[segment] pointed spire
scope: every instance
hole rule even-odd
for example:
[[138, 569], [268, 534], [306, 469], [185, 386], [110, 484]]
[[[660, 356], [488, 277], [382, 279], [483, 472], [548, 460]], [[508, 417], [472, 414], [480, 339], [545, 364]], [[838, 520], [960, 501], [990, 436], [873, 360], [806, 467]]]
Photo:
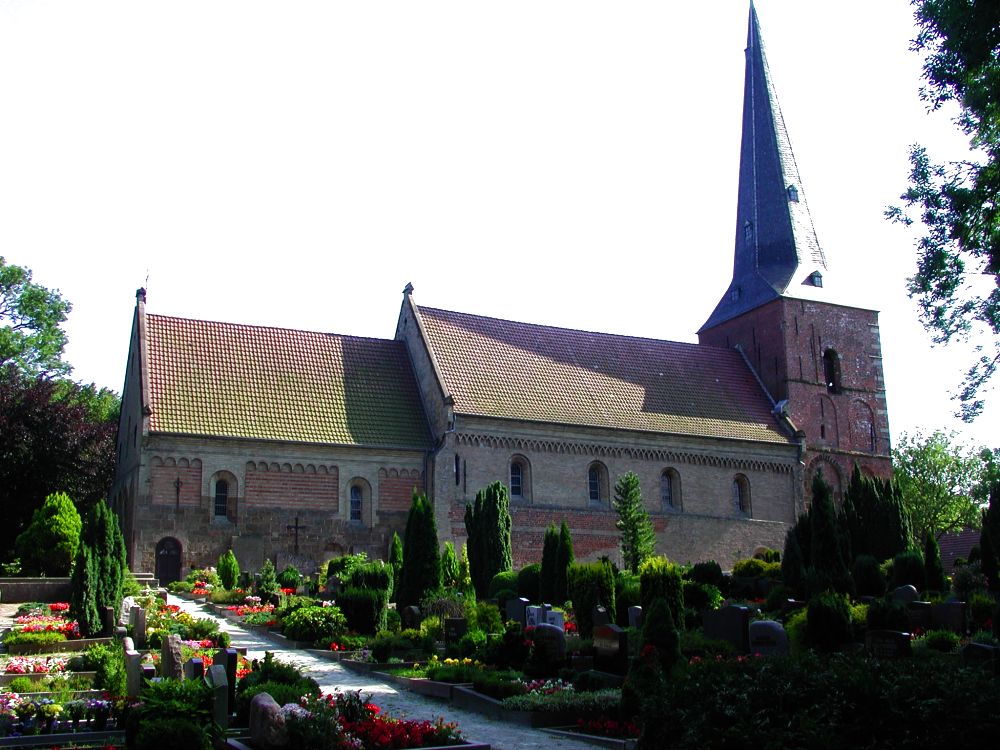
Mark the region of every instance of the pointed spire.
[[800, 292], [821, 287], [826, 261], [815, 232], [764, 52], [757, 15], [751, 1], [748, 22], [741, 154], [733, 278], [729, 288], [702, 329], [707, 329], [744, 313], [780, 296], [801, 296]]

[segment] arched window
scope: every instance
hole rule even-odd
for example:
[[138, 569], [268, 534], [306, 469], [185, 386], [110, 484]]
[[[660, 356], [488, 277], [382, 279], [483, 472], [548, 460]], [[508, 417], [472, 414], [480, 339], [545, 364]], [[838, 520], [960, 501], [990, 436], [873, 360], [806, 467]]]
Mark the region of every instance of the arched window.
[[588, 490], [589, 498], [592, 503], [602, 503], [609, 499], [608, 490], [607, 469], [601, 462], [593, 462], [588, 469]]
[[678, 472], [673, 469], [665, 469], [662, 473], [660, 479], [660, 494], [661, 506], [663, 510], [682, 510], [682, 506], [680, 490], [680, 478]]
[[362, 522], [363, 498], [363, 489], [359, 486], [355, 484], [350, 486], [350, 520], [353, 522]]
[[225, 478], [216, 479], [215, 487], [214, 504], [214, 515], [217, 517], [227, 517], [228, 513], [229, 483]]
[[823, 356], [824, 375], [826, 386], [829, 393], [839, 393], [841, 390], [840, 364], [838, 354], [832, 349], [827, 349]]
[[740, 474], [735, 476], [732, 483], [732, 498], [735, 512], [740, 515], [749, 517], [751, 513], [750, 488], [749, 481], [744, 475]]
[[525, 457], [517, 455], [511, 458], [509, 469], [509, 484], [510, 496], [512, 500], [523, 500], [525, 501], [530, 499], [530, 465]]

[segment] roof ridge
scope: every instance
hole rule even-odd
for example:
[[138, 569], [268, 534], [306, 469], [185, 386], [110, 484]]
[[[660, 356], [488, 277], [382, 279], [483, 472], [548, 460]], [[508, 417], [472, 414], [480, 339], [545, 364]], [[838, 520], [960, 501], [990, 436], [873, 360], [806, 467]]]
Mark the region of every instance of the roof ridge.
[[228, 326], [239, 328], [262, 330], [281, 331], [292, 333], [311, 334], [321, 336], [329, 336], [357, 340], [363, 340], [387, 343], [396, 343], [396, 339], [338, 333], [330, 331], [320, 331], [282, 326], [273, 326], [203, 319], [151, 313], [147, 313], [146, 318], [150, 318], [198, 323], [216, 326]]

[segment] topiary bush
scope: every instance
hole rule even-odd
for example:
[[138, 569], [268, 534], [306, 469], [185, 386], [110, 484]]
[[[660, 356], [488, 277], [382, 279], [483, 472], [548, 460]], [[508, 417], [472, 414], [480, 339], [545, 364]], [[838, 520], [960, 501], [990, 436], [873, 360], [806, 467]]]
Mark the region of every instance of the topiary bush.
[[880, 597], [884, 596], [886, 592], [886, 581], [878, 562], [872, 555], [859, 555], [854, 562], [851, 572], [857, 595]]
[[279, 587], [274, 566], [270, 559], [266, 559], [263, 564], [258, 574], [258, 578], [256, 584], [257, 593], [262, 597], [269, 597], [278, 593]]
[[499, 634], [504, 632], [503, 619], [499, 607], [487, 601], [474, 601], [470, 599], [466, 601], [464, 614], [468, 621], [470, 629], [476, 629], [488, 634]]
[[47, 576], [67, 576], [76, 555], [83, 525], [81, 517], [70, 497], [62, 492], [48, 495], [41, 506], [35, 510], [28, 526], [17, 536], [15, 547], [25, 573]]
[[289, 589], [296, 590], [300, 584], [301, 580], [301, 576], [298, 570], [293, 565], [289, 565], [277, 575], [277, 581], [280, 587], [284, 589]]
[[681, 660], [680, 642], [678, 630], [672, 616], [669, 604], [663, 597], [656, 597], [652, 601], [648, 610], [644, 610], [642, 633], [643, 646], [653, 646], [656, 650], [656, 657], [662, 670], [668, 675]]
[[641, 598], [643, 610], [647, 611], [653, 600], [658, 597], [664, 598], [671, 609], [671, 616], [676, 626], [683, 629], [684, 623], [684, 610], [683, 585], [680, 568], [665, 557], [659, 556], [647, 560], [640, 568], [640, 580]]
[[807, 606], [806, 627], [806, 640], [808, 645], [818, 650], [828, 652], [835, 651], [852, 639], [851, 616], [847, 598], [843, 595], [830, 592], [826, 592], [813, 597]]
[[614, 621], [616, 613], [615, 590], [615, 576], [610, 564], [602, 562], [571, 564], [567, 572], [569, 596], [573, 603], [580, 634], [586, 638], [591, 637], [593, 628], [592, 612], [594, 607], [601, 605], [607, 609], [610, 621]]
[[526, 598], [533, 603], [539, 603], [543, 600], [540, 597], [541, 563], [533, 563], [523, 567], [517, 574], [516, 589], [518, 596]]
[[346, 619], [338, 607], [307, 606], [291, 612], [282, 622], [282, 629], [285, 636], [291, 640], [308, 642], [329, 641], [334, 640], [346, 632], [347, 626]]
[[892, 567], [892, 583], [893, 587], [912, 585], [919, 590], [923, 588], [925, 581], [924, 563], [921, 554], [915, 550], [909, 550], [898, 554], [893, 558]]
[[720, 565], [714, 560], [695, 563], [686, 574], [687, 578], [698, 583], [709, 584], [721, 589], [723, 578], [723, 572]]
[[227, 552], [220, 556], [217, 563], [217, 569], [220, 581], [224, 589], [231, 590], [235, 587], [240, 575], [240, 569], [238, 561], [231, 548]]
[[497, 593], [504, 590], [517, 591], [517, 574], [512, 571], [502, 571], [494, 575], [488, 586], [488, 598], [497, 598]]
[[349, 587], [340, 592], [336, 597], [337, 606], [343, 614], [346, 620], [347, 626], [350, 630], [367, 635], [373, 635], [386, 628], [386, 616], [388, 601], [388, 592], [384, 589]]
[[[347, 581], [355, 568], [368, 562], [368, 560], [366, 552], [360, 552], [355, 554], [331, 558], [327, 564], [327, 579], [336, 576], [342, 581]], [[400, 554], [403, 547], [400, 542]], [[400, 565], [403, 563], [400, 558]]]
[[346, 582], [349, 587], [370, 589], [384, 591], [387, 596], [391, 596], [394, 576], [392, 567], [380, 560], [379, 560], [355, 566], [348, 577]]

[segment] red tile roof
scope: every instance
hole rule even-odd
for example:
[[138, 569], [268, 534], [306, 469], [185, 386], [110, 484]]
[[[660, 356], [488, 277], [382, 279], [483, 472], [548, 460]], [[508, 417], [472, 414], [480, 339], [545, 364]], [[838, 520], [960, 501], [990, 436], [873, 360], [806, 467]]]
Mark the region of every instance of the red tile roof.
[[946, 573], [951, 573], [955, 566], [955, 561], [960, 557], [967, 559], [973, 547], [979, 545], [981, 534], [980, 530], [970, 529], [965, 529], [961, 531], [943, 534], [938, 540], [943, 566]]
[[151, 409], [150, 430], [162, 432], [306, 442], [424, 449], [430, 445], [428, 430], [404, 343], [394, 341], [177, 318], [150, 314], [146, 316]]
[[738, 351], [707, 346], [549, 327], [421, 307], [417, 308], [434, 355], [458, 413], [511, 419], [782, 443], [790, 442], [771, 415], [769, 399]]

